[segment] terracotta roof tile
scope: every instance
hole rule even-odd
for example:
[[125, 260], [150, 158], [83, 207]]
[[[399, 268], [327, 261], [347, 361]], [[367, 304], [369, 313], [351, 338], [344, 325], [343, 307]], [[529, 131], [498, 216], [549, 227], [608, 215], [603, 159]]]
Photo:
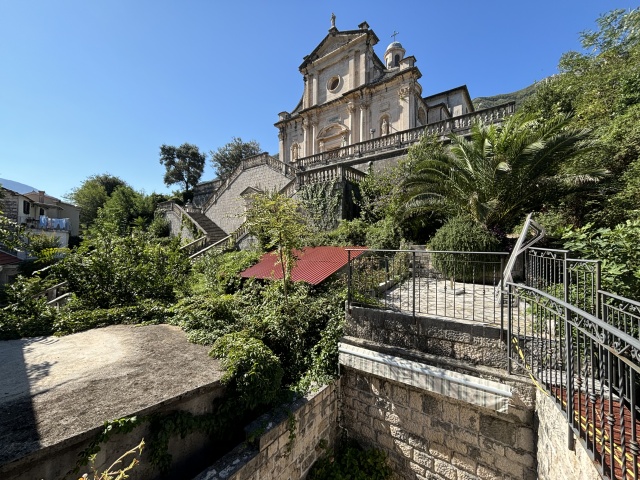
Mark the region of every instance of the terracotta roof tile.
[[15, 265], [21, 263], [21, 260], [17, 257], [13, 255], [2, 252], [0, 252], [0, 265]]

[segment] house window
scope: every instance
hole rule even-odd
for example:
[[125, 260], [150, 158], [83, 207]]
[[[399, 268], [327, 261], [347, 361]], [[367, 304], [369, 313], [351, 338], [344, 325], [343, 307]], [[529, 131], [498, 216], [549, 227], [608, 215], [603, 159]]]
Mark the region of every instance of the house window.
[[40, 217], [41, 216], [45, 215], [45, 212], [43, 208], [40, 208], [39, 213]]
[[23, 213], [25, 214], [29, 214], [30, 212], [30, 202], [26, 200], [24, 200], [23, 203]]

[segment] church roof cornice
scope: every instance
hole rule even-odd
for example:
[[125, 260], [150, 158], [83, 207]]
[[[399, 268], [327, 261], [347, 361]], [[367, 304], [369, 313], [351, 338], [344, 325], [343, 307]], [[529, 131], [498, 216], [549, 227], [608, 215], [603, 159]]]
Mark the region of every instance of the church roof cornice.
[[305, 56], [303, 61], [299, 68], [300, 71], [302, 71], [315, 61], [321, 58], [318, 53], [329, 40], [336, 37], [352, 37], [343, 45], [335, 50], [339, 50], [343, 47], [350, 44], [354, 40], [363, 36], [366, 35], [366, 44], [372, 46], [378, 43], [380, 41], [372, 29], [363, 30], [365, 29], [340, 31], [336, 29], [331, 29], [329, 34], [327, 34], [324, 38], [309, 55]]

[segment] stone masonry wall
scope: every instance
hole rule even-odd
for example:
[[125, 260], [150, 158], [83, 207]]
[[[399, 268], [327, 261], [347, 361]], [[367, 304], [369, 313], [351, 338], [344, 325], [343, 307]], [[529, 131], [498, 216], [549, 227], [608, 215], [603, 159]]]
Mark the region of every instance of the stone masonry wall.
[[[329, 448], [334, 446], [337, 434], [337, 387], [335, 383], [324, 387], [319, 391], [296, 402], [289, 407], [288, 411], [284, 410], [275, 415], [265, 415], [247, 427], [248, 445], [242, 444], [220, 460], [197, 476], [194, 480], [255, 480], [264, 479], [295, 480], [304, 479], [313, 463]], [[257, 440], [251, 440], [257, 435]]]
[[243, 213], [245, 209], [245, 200], [239, 195], [249, 187], [263, 191], [279, 190], [291, 181], [285, 175], [266, 165], [259, 165], [242, 172], [229, 187], [213, 205], [203, 213], [227, 233], [233, 232], [243, 223], [244, 219], [238, 215]]
[[564, 416], [552, 398], [543, 393], [538, 393], [536, 401], [536, 410], [538, 418], [538, 439], [537, 448], [539, 469], [538, 467], [539, 479], [544, 480], [566, 479], [597, 480], [601, 478], [595, 465], [580, 442], [576, 439], [574, 452], [568, 449], [568, 426]]
[[341, 403], [342, 427], [346, 429], [347, 435], [365, 445], [381, 449], [386, 453], [395, 472], [403, 479], [463, 480], [492, 479], [536, 479], [535, 439], [532, 409], [510, 409], [509, 414], [503, 414], [385, 379], [341, 367]]
[[473, 365], [477, 364], [506, 370], [507, 362], [506, 347], [501, 339], [502, 332], [499, 328], [472, 322], [452, 321], [429, 317], [413, 317], [407, 314], [356, 307], [352, 307], [347, 319], [344, 335], [374, 341], [379, 344], [388, 345], [412, 349], [429, 354], [463, 361]]

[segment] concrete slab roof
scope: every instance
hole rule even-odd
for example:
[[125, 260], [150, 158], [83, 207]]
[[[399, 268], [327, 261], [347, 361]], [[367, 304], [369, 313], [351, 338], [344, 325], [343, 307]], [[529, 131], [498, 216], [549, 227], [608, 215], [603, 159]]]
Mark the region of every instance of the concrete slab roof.
[[177, 327], [167, 325], [135, 326], [117, 325], [62, 337], [40, 337], [0, 342], [0, 465], [10, 462], [39, 449], [52, 445], [101, 425], [106, 421], [129, 415], [202, 386], [219, 381], [221, 374], [219, 362], [208, 356], [208, 348], [188, 342], [184, 333]]

